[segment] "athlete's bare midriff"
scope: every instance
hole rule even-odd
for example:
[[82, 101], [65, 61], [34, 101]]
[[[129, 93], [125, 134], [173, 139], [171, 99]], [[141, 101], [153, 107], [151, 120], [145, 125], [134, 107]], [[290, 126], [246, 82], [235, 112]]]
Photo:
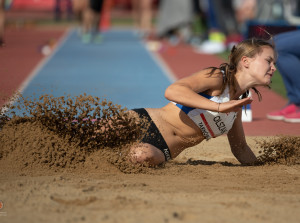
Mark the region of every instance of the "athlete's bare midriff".
[[199, 127], [183, 112], [177, 106], [172, 103], [170, 103], [162, 108], [148, 108], [146, 109], [152, 119], [161, 133], [167, 144], [170, 150], [172, 158], [174, 158], [187, 147], [191, 147], [198, 144], [205, 139]]

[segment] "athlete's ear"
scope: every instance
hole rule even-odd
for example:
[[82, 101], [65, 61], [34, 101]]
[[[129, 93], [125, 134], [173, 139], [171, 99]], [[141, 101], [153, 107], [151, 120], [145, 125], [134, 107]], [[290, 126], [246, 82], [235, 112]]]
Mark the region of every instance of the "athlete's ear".
[[249, 67], [250, 58], [245, 56], [244, 55], [241, 59], [241, 61], [240, 61], [242, 66], [246, 68], [250, 68]]

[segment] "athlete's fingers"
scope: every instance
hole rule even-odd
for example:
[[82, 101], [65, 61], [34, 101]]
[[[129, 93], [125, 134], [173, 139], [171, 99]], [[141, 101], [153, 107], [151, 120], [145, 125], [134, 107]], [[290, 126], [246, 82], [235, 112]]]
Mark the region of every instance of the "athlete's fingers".
[[241, 99], [238, 101], [248, 102], [252, 102], [253, 100], [253, 98], [251, 97], [248, 97]]
[[240, 105], [243, 106], [249, 104], [251, 104], [253, 101], [254, 100], [250, 97], [246, 98], [243, 99], [239, 100], [238, 100]]
[[231, 111], [235, 112], [239, 111], [242, 107], [248, 104], [251, 104], [253, 100], [253, 99], [249, 97], [250, 98], [246, 98], [239, 100], [232, 100], [228, 102], [222, 103], [222, 106], [219, 107], [220, 112], [231, 112]]

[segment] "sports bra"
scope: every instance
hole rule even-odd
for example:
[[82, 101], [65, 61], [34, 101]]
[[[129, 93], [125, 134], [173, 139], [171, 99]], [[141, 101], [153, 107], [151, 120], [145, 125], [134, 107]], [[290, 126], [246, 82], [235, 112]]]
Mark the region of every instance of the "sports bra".
[[[237, 116], [237, 112], [222, 113], [196, 108], [187, 107], [177, 103], [173, 102], [173, 103], [189, 116], [194, 122], [201, 130], [206, 140], [225, 134], [231, 129], [234, 122]], [[230, 99], [229, 91], [229, 87], [227, 86], [222, 94], [218, 96], [212, 96], [202, 93], [198, 94], [202, 96], [215, 102], [220, 103], [228, 102]]]

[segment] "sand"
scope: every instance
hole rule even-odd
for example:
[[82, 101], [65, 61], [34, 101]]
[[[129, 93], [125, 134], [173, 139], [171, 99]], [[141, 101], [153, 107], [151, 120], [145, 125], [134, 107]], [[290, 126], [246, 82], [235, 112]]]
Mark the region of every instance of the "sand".
[[39, 119], [19, 119], [5, 123], [0, 132], [0, 183], [0, 200], [4, 206], [0, 210], [0, 222], [126, 222], [231, 222], [290, 222], [299, 222], [300, 216], [300, 190], [299, 137], [291, 137], [285, 136], [278, 141], [272, 138], [262, 137], [247, 137], [247, 141], [257, 156], [267, 155], [273, 145], [273, 152], [280, 147], [283, 152], [272, 160], [268, 159], [263, 165], [251, 166], [243, 166], [238, 163], [230, 151], [229, 145], [225, 136], [205, 142], [186, 150], [175, 159], [159, 167], [153, 168], [138, 166], [130, 166], [124, 161], [126, 153], [121, 146], [111, 147], [107, 144], [87, 144], [77, 136], [71, 140], [65, 135], [46, 126], [43, 120]]

